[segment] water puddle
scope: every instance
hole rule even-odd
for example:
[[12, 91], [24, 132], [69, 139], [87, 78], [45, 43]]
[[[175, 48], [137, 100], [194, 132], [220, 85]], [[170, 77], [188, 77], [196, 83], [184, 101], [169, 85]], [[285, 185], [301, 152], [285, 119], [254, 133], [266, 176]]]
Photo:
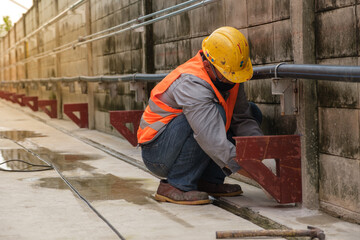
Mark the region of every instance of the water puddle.
[[[95, 160], [99, 157], [94, 156], [71, 154], [65, 154], [54, 152], [48, 149], [44, 148], [39, 148], [35, 150], [30, 150], [37, 154], [43, 159], [51, 163], [55, 166], [61, 171], [69, 171], [74, 170], [79, 168], [87, 171], [91, 171], [95, 169], [89, 165], [81, 162], [87, 160]], [[45, 163], [35, 156], [29, 152], [24, 149], [6, 149], [4, 150], [0, 150], [0, 163], [10, 160], [20, 160], [28, 162], [32, 164], [39, 165], [45, 165]], [[33, 167], [23, 162], [17, 161], [13, 161], [5, 164], [0, 165], [1, 168], [8, 170], [31, 170], [42, 169], [38, 167]]]
[[46, 136], [32, 131], [0, 131], [0, 138], [7, 138], [16, 141], [22, 141], [27, 138], [44, 137]]
[[[133, 179], [125, 178], [127, 179], [120, 178], [111, 174], [92, 174], [92, 176], [80, 177], [67, 177], [67, 179], [86, 199], [90, 201], [103, 200], [115, 200], [122, 199], [130, 203], [141, 205], [147, 204], [151, 202], [149, 198], [153, 192], [143, 188], [144, 179]], [[41, 187], [57, 189], [69, 189], [69, 187], [64, 183], [62, 179], [58, 178], [41, 178], [39, 186]]]

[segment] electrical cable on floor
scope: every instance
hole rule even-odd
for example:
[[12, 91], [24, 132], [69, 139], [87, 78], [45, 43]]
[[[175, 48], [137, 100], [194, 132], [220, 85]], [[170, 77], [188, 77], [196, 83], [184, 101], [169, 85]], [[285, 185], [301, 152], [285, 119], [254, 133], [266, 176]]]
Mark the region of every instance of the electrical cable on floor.
[[121, 240], [125, 240], [125, 239], [117, 230], [114, 226], [112, 226], [110, 222], [103, 216], [88, 202], [86, 198], [81, 195], [76, 189], [63, 175], [57, 167], [41, 157], [41, 156], [27, 148], [21, 144], [14, 140], [6, 137], [4, 136], [0, 136], [2, 137], [9, 140], [13, 142], [43, 162], [47, 164], [47, 167], [50, 167], [56, 171], [60, 177], [76, 195], [87, 204], [90, 209], [100, 218], [107, 224], [110, 228]]
[[[0, 171], [13, 172], [35, 172], [42, 171], [53, 170], [53, 167], [47, 165], [43, 165], [33, 164], [29, 162], [23, 160], [17, 159], [12, 159], [10, 160], [5, 161], [1, 163], [0, 164], [1, 165], [6, 164], [10, 162], [21, 162], [29, 165], [28, 167], [21, 169], [8, 169], [0, 168]], [[29, 170], [30, 167], [39, 167], [42, 169], [33, 169]]]

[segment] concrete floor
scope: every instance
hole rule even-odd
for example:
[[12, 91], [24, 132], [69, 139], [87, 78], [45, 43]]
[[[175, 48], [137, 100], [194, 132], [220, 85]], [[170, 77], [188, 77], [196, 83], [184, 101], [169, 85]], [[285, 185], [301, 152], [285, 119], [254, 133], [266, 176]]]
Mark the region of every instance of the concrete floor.
[[[80, 129], [70, 121], [51, 119], [42, 112], [33, 112], [27, 108], [0, 100], [0, 135], [4, 135], [12, 140], [0, 138], [0, 162], [10, 159], [21, 159], [40, 164], [38, 159], [15, 143], [16, 142], [36, 153], [42, 158], [53, 163], [70, 182], [93, 206], [101, 214], [118, 230], [125, 239], [215, 239], [215, 232], [229, 230], [252, 230], [261, 229], [259, 226], [212, 204], [200, 206], [187, 206], [156, 202], [153, 197], [159, 182], [158, 178], [141, 169], [127, 163], [114, 156], [118, 155], [125, 160], [134, 161], [141, 165], [140, 149], [135, 148], [120, 138], [92, 130]], [[20, 173], [10, 172], [0, 172], [0, 222], [0, 239], [118, 239], [117, 235], [81, 200], [73, 193], [54, 170], [49, 171]], [[245, 193], [244, 196], [221, 199], [235, 207], [246, 208], [273, 221], [294, 229], [305, 229], [309, 225], [317, 226], [325, 231], [328, 239], [360, 239], [360, 226], [333, 218], [321, 212], [288, 205], [283, 206], [270, 199], [258, 188], [241, 183]], [[16, 169], [24, 166], [9, 163], [6, 167]], [[233, 179], [226, 179], [230, 182], [237, 182]], [[110, 150], [111, 155], [102, 150]]]

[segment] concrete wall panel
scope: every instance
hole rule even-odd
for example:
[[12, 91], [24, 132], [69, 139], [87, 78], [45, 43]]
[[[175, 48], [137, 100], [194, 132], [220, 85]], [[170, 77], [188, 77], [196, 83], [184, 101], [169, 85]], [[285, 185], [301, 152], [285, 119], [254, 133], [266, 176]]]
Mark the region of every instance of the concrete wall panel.
[[178, 60], [178, 52], [177, 50], [178, 46], [177, 42], [171, 42], [165, 44], [165, 64], [167, 68], [173, 69], [175, 68], [179, 65]]
[[354, 4], [356, 3], [356, 0], [316, 0], [315, 3], [316, 7], [316, 11], [322, 11], [336, 8], [353, 5]]
[[222, 1], [218, 1], [207, 5], [204, 7], [205, 9], [206, 16], [207, 34], [208, 35], [216, 29], [225, 25], [225, 18], [223, 12], [223, 6]]
[[272, 62], [275, 60], [274, 47], [274, 43], [273, 24], [267, 24], [265, 25], [261, 25], [254, 27], [248, 29], [248, 35], [249, 33], [248, 39], [250, 47], [250, 54], [253, 64], [263, 64]]
[[316, 50], [317, 58], [343, 57], [356, 55], [357, 53], [356, 44], [357, 46], [356, 31], [356, 24], [355, 7], [348, 7], [346, 8], [342, 8], [327, 12], [322, 13], [316, 16], [316, 21], [317, 25], [316, 26], [317, 31], [315, 32], [316, 36]]
[[191, 21], [190, 28], [191, 36], [194, 37], [204, 36], [208, 35], [207, 24], [205, 12], [205, 10], [202, 6], [201, 8], [193, 9], [195, 10], [190, 11], [190, 23]]
[[34, 7], [32, 7], [25, 13], [26, 35], [27, 33], [27, 35], [31, 33], [36, 30], [37, 26], [36, 21], [36, 11]]
[[201, 51], [202, 42], [204, 38], [203, 37], [200, 37], [196, 38], [192, 38], [191, 41], [191, 56], [195, 56], [200, 49]]
[[317, 61], [317, 64], [324, 65], [332, 65], [355, 66], [359, 65], [358, 62], [358, 57], [345, 57], [343, 58], [337, 58], [321, 59]]
[[39, 22], [40, 26], [56, 16], [57, 14], [56, 10], [56, 6], [53, 1], [43, 0], [39, 0]]
[[236, 28], [242, 28], [247, 27], [247, 5], [246, 0], [225, 0], [224, 2], [226, 15], [225, 13], [225, 21], [226, 25], [235, 27]]
[[291, 21], [289, 20], [285, 20], [283, 21], [279, 21], [274, 23], [274, 57], [276, 62], [290, 61], [293, 60], [292, 42], [291, 29]]
[[154, 45], [154, 65], [156, 70], [158, 70], [162, 69], [165, 65], [165, 44]]
[[183, 40], [178, 42], [178, 50], [177, 48], [178, 54], [178, 63], [181, 64], [185, 62], [191, 58], [192, 57], [191, 53], [190, 40]]
[[273, 19], [273, 8], [274, 0], [247, 0], [248, 23], [250, 27], [251, 26], [268, 23], [272, 21]]
[[321, 200], [338, 206], [344, 206], [345, 209], [358, 213], [360, 213], [360, 180], [360, 161], [334, 156], [322, 154], [320, 156], [320, 174], [321, 178], [320, 187], [320, 196]]
[[[358, 0], [358, 5], [356, 6], [357, 22], [357, 48], [358, 50], [357, 55], [360, 56], [360, 40], [359, 42], [360, 38], [360, 3]], [[359, 65], [360, 67], [360, 64], [358, 64]]]
[[[175, 40], [178, 34], [178, 30], [175, 26], [177, 25], [177, 18], [175, 17], [171, 17], [164, 20], [163, 19], [165, 29], [165, 33], [164, 37], [163, 42], [167, 42], [170, 41]], [[164, 8], [167, 8], [176, 5], [176, 0], [169, 0], [164, 3]]]
[[322, 81], [318, 81], [318, 99], [320, 107], [341, 108], [360, 108], [360, 102], [358, 88], [358, 83], [336, 82]]
[[290, 18], [290, 0], [274, 0], [273, 9], [273, 21], [286, 19]]
[[346, 109], [324, 108], [319, 108], [319, 128], [320, 152], [338, 156], [356, 159], [360, 159], [359, 144], [360, 140], [359, 135], [359, 109]]
[[140, 50], [133, 50], [131, 53], [131, 59], [132, 57], [131, 66], [131, 72], [141, 72], [142, 70], [142, 55], [143, 57], [142, 49], [138, 49]]
[[270, 103], [268, 104], [280, 103], [279, 101], [279, 97], [272, 95], [271, 90], [271, 81], [267, 80], [251, 80], [245, 83], [245, 88], [249, 101], [252, 101], [258, 103]]

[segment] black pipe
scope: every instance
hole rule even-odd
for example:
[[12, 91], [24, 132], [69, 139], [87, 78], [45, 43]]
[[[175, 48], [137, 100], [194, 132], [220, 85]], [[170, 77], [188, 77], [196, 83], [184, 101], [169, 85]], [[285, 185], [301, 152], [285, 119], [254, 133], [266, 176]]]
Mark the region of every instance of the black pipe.
[[[252, 80], [274, 78], [274, 77], [283, 78], [294, 78], [307, 79], [322, 80], [348, 82], [360, 82], [360, 66], [342, 66], [320, 65], [316, 65], [306, 64], [302, 65], [296, 64], [288, 64], [282, 63], [277, 65], [262, 66], [253, 68], [254, 72]], [[136, 74], [105, 76], [85, 76], [69, 77], [45, 79], [33, 79], [32, 81], [42, 82], [51, 81], [60, 81], [69, 82], [74, 81], [97, 82], [122, 82], [135, 81], [154, 82], [158, 82], [167, 76], [167, 73], [159, 74], [144, 74], [138, 73]], [[13, 83], [15, 81], [1, 81], [0, 84]], [[30, 81], [24, 81], [25, 84]], [[278, 74], [274, 74], [276, 70]]]
[[277, 66], [277, 77], [282, 78], [299, 78], [304, 79], [327, 80], [331, 81], [354, 82], [360, 82], [360, 66], [340, 66], [320, 65], [316, 65], [306, 64], [302, 65], [296, 64], [283, 64], [279, 65], [275, 65], [256, 67], [252, 68], [254, 69], [253, 80], [260, 79], [275, 78], [275, 70]]

